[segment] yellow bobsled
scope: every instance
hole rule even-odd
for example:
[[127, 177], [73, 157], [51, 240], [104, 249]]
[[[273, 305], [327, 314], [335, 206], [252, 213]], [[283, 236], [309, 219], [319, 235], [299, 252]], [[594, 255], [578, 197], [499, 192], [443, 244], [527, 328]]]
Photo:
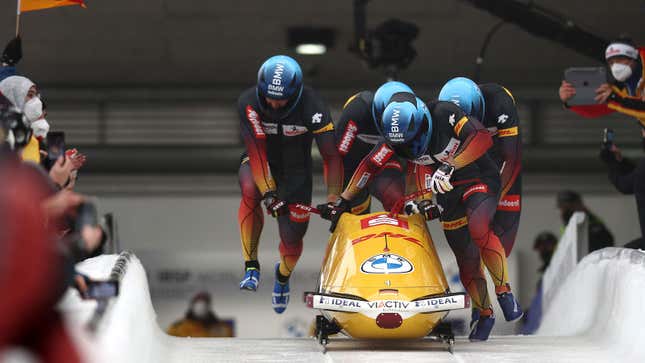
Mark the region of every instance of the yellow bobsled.
[[364, 215], [343, 214], [334, 232], [330, 238], [324, 259], [317, 291], [305, 293], [305, 301], [308, 307], [319, 310], [323, 313], [316, 319], [316, 335], [319, 342], [325, 346], [328, 342], [328, 336], [340, 332], [354, 338], [365, 339], [409, 339], [422, 338], [431, 334], [449, 343], [451, 350], [455, 340], [449, 328], [439, 324], [450, 310], [469, 308], [470, 300], [466, 293], [451, 293], [424, 218], [420, 215], [406, 216], [389, 214], [381, 212]]

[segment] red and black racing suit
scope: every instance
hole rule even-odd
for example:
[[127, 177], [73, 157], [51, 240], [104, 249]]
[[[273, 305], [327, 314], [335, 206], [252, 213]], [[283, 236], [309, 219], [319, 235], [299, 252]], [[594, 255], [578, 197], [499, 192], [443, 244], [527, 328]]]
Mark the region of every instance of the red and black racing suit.
[[[468, 116], [457, 106], [449, 102], [436, 101], [427, 105], [432, 118], [432, 136], [426, 154], [411, 162], [408, 167], [409, 186], [416, 184], [417, 188], [426, 190], [430, 188], [430, 181], [435, 169], [442, 163], [448, 163], [455, 166], [456, 170], [451, 179], [454, 189], [447, 193], [438, 195], [437, 199], [443, 210], [441, 220], [445, 235], [458, 263], [462, 282], [472, 299], [474, 306], [481, 310], [490, 308], [490, 300], [487, 293], [485, 277], [481, 265], [482, 258], [496, 286], [496, 292], [508, 291], [508, 272], [504, 248], [491, 227], [496, 210], [500, 188], [500, 179], [497, 165], [486, 152], [492, 145], [492, 138], [490, 134], [478, 120]], [[396, 152], [386, 144], [381, 142], [362, 161], [342, 195], [346, 199], [352, 199], [390, 159]], [[473, 241], [479, 249], [472, 249]], [[491, 309], [485, 313], [492, 313]]]
[[[346, 102], [336, 128], [337, 135], [338, 150], [343, 159], [345, 181], [344, 185], [346, 186], [363, 158], [371, 151], [374, 145], [383, 141], [376, 127], [372, 112], [373, 93], [369, 91], [362, 91], [349, 98]], [[370, 195], [376, 197], [383, 205], [384, 209], [389, 211], [394, 205], [399, 200], [404, 196], [405, 188], [405, 178], [401, 163], [394, 156], [375, 177], [367, 187], [361, 190], [350, 202], [352, 214], [358, 214], [369, 213], [371, 201]]]
[[493, 229], [502, 242], [507, 257], [509, 256], [514, 245], [519, 225], [521, 210], [521, 196], [522, 192], [521, 177], [521, 152], [522, 144], [518, 114], [513, 96], [507, 89], [499, 85], [490, 83], [479, 86], [485, 100], [485, 114], [481, 123], [493, 134], [493, 145], [489, 151], [489, 155], [494, 159], [500, 173], [501, 189], [497, 211], [493, 220]]
[[[256, 88], [252, 87], [241, 94], [238, 101], [241, 134], [247, 150], [242, 157], [239, 175], [242, 198], [238, 214], [243, 254], [247, 267], [259, 267], [257, 255], [259, 240], [264, 220], [261, 204], [264, 195], [268, 192], [277, 192], [278, 197], [289, 204], [300, 203], [310, 205], [312, 194], [312, 161], [311, 152], [312, 140], [315, 138], [324, 162], [324, 172], [328, 193], [328, 200], [334, 200], [342, 188], [342, 161], [337, 151], [333, 124], [328, 108], [321, 98], [311, 88], [305, 87], [298, 103], [292, 111], [284, 118], [271, 118], [263, 113], [256, 96]], [[302, 251], [303, 238], [308, 226], [309, 214], [291, 207], [289, 213], [277, 217], [280, 237], [279, 251], [281, 256], [280, 275], [289, 276], [294, 268]]]

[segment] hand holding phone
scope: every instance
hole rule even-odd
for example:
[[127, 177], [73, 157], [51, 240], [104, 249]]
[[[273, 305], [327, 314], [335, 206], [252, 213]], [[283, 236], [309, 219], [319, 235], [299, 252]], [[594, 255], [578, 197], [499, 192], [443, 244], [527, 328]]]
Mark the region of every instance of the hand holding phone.
[[90, 299], [103, 300], [118, 296], [119, 292], [119, 281], [115, 280], [93, 280], [84, 274], [76, 273], [74, 280], [74, 286], [79, 292], [82, 299]]

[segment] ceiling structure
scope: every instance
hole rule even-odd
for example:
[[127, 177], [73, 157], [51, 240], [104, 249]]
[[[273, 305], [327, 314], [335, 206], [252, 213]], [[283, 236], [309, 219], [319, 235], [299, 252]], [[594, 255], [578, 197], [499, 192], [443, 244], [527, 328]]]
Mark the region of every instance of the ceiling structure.
[[[245, 85], [252, 85], [258, 67], [265, 58], [276, 53], [294, 54], [286, 46], [286, 29], [290, 26], [309, 25], [330, 27], [336, 30], [336, 47], [323, 56], [297, 56], [305, 71], [308, 82], [322, 88], [343, 88], [358, 89], [375, 86], [384, 79], [379, 71], [367, 69], [348, 49], [353, 33], [352, 0], [301, 1], [167, 0], [87, 0], [88, 8], [67, 7], [23, 14], [22, 27], [25, 56], [20, 68], [37, 82], [50, 86], [81, 87], [145, 86], [166, 87], [185, 86], [230, 87], [235, 94]], [[368, 27], [372, 28], [386, 19], [395, 17], [418, 24], [421, 33], [414, 43], [419, 55], [409, 69], [401, 73], [401, 78], [416, 86], [435, 87], [453, 76], [472, 74], [476, 57], [486, 33], [500, 20], [459, 0], [372, 0], [368, 7]], [[595, 60], [577, 54], [553, 42], [535, 37], [513, 25], [505, 25], [495, 36], [489, 46], [482, 74], [482, 81], [494, 81], [513, 87], [550, 87], [559, 83], [563, 70], [570, 66], [595, 65]], [[534, 2], [571, 17], [573, 21], [604, 37], [611, 38], [621, 33], [628, 33], [640, 44], [645, 44], [645, 31], [642, 20], [645, 13], [645, 0], [612, 1], [608, 0], [539, 0]], [[12, 36], [15, 22], [12, 0], [5, 0], [0, 17], [0, 41], [5, 42]]]

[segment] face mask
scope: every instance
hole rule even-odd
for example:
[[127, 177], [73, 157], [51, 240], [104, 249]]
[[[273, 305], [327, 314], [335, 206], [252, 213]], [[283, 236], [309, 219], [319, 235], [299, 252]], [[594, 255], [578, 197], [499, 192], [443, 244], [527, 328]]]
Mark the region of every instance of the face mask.
[[193, 306], [192, 311], [194, 316], [198, 317], [199, 318], [203, 318], [207, 316], [208, 314], [208, 307], [206, 303], [202, 301], [197, 301]]
[[629, 78], [632, 74], [632, 70], [630, 66], [625, 64], [618, 63], [614, 63], [611, 67], [611, 70], [612, 74], [617, 81], [622, 82], [623, 82]]
[[29, 122], [33, 122], [37, 120], [42, 117], [43, 113], [43, 106], [42, 102], [39, 97], [32, 97], [29, 101], [25, 103], [23, 113]]
[[44, 139], [46, 137], [50, 127], [47, 121], [43, 118], [38, 120], [34, 122], [32, 122], [31, 127], [33, 131], [34, 136], [40, 139], [40, 138]]

